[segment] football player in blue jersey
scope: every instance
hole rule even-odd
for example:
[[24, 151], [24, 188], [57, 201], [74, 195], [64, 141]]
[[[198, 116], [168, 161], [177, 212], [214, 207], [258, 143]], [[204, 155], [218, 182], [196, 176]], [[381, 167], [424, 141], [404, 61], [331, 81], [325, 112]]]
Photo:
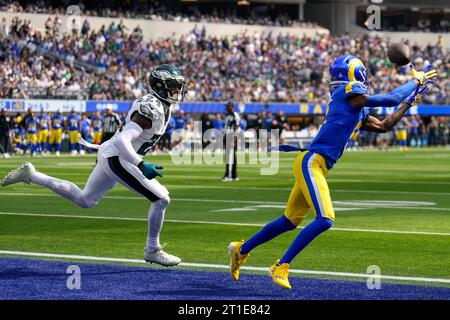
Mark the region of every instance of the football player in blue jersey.
[[[230, 271], [233, 279], [238, 280], [240, 267], [245, 263], [250, 252], [256, 247], [287, 231], [296, 229], [299, 224], [305, 219], [311, 209], [315, 215], [315, 219], [301, 231], [281, 259], [276, 261], [270, 270], [273, 281], [284, 288], [291, 288], [288, 277], [289, 264], [310, 242], [320, 234], [333, 226], [335, 216], [327, 183], [325, 178], [328, 172], [342, 155], [352, 134], [359, 129], [378, 132], [385, 132], [391, 130], [395, 124], [399, 122], [413, 103], [429, 90], [428, 83], [433, 83], [437, 75], [436, 70], [417, 71], [411, 66], [412, 79], [389, 93], [372, 95], [368, 94], [368, 77], [367, 70], [361, 60], [352, 55], [343, 55], [334, 60], [329, 69], [331, 77], [331, 97], [324, 120], [317, 134], [310, 145], [299, 153], [294, 164], [295, 183], [293, 187], [285, 210], [283, 215], [270, 223], [248, 240], [231, 242], [228, 248], [230, 257]], [[383, 120], [367, 115], [364, 108], [385, 107], [393, 107], [402, 104], [400, 108]], [[290, 151], [287, 146], [280, 146], [280, 150]]]

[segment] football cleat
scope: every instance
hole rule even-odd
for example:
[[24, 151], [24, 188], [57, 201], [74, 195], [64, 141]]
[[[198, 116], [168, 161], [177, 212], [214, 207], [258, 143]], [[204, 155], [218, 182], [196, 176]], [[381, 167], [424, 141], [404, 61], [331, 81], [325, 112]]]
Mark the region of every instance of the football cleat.
[[181, 259], [162, 250], [164, 248], [160, 246], [157, 250], [153, 250], [153, 251], [146, 250], [144, 254], [144, 260], [149, 263], [155, 263], [166, 267], [178, 265], [181, 261]]
[[244, 240], [240, 240], [242, 241], [231, 242], [228, 247], [228, 249], [230, 257], [230, 272], [233, 279], [233, 280], [237, 281], [239, 279], [240, 271], [240, 267], [244, 265], [249, 255], [250, 254], [241, 254], [239, 249], [243, 246]]
[[279, 261], [280, 260], [276, 260], [275, 264], [270, 267], [269, 273], [271, 276], [274, 282], [282, 287], [287, 289], [291, 289], [291, 286], [288, 278], [289, 270], [288, 272], [289, 266], [289, 264], [285, 263], [278, 265]]
[[29, 184], [31, 181], [32, 176], [35, 174], [36, 170], [32, 164], [28, 162], [26, 162], [22, 164], [22, 165], [15, 169], [11, 171], [5, 176], [1, 182], [1, 186], [6, 186], [17, 183], [22, 182]]
[[220, 180], [223, 182], [229, 182], [233, 181], [233, 179], [229, 177], [224, 177]]

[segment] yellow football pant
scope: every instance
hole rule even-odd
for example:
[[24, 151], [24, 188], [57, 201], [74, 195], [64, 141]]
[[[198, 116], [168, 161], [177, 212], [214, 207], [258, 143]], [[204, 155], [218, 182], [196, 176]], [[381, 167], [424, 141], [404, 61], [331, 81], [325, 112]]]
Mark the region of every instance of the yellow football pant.
[[79, 142], [79, 132], [77, 131], [69, 131], [69, 140], [71, 144], [74, 144]]
[[62, 129], [52, 129], [51, 132], [49, 139], [49, 144], [61, 144], [62, 136]]
[[38, 140], [37, 134], [32, 134], [28, 133], [27, 135], [27, 139], [29, 144], [36, 144]]
[[102, 131], [95, 131], [93, 135], [92, 143], [95, 144], [101, 144], [102, 140]]
[[38, 133], [38, 135], [37, 142], [40, 143], [46, 143], [48, 138], [48, 130], [40, 130]]
[[406, 141], [407, 139], [407, 131], [405, 130], [400, 130], [396, 132], [396, 139], [399, 141]]
[[311, 208], [315, 215], [330, 219], [334, 222], [335, 218], [334, 211], [328, 186], [325, 177], [328, 172], [325, 160], [321, 155], [307, 151], [303, 151], [298, 155], [294, 163], [294, 167], [295, 183], [291, 191], [284, 215], [296, 226], [300, 224], [306, 217]]

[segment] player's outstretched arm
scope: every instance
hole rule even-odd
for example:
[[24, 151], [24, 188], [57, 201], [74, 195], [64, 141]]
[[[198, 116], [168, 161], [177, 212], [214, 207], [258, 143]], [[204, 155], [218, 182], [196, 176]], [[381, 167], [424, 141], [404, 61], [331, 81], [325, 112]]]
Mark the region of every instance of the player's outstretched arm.
[[390, 131], [402, 118], [406, 113], [409, 108], [415, 103], [421, 99], [423, 95], [431, 89], [426, 85], [420, 85], [408, 99], [402, 104], [400, 108], [393, 113], [382, 120], [377, 119], [377, 118], [372, 116], [368, 116], [361, 128], [361, 130], [383, 133]]
[[377, 107], [390, 107], [397, 106], [412, 93], [413, 93], [420, 83], [416, 80], [411, 80], [401, 86], [400, 86], [388, 93], [383, 94], [369, 95], [356, 95], [349, 97], [349, 101], [352, 106], [361, 108], [364, 107], [372, 108]]
[[349, 97], [349, 101], [352, 106], [361, 108], [364, 107], [372, 108], [377, 107], [396, 107], [422, 85], [429, 83], [434, 83], [437, 76], [437, 71], [431, 68], [431, 66], [427, 67], [423, 72], [416, 71], [411, 64], [411, 74], [413, 79], [391, 91], [391, 92], [383, 94], [369, 95], [363, 94], [351, 96]]

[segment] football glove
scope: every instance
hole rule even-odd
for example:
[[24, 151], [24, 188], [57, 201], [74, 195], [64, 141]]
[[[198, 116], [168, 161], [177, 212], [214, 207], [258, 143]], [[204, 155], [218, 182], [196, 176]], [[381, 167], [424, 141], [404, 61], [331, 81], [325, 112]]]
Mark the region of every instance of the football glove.
[[431, 65], [429, 65], [422, 71], [416, 71], [414, 67], [414, 65], [410, 64], [411, 74], [413, 78], [414, 79], [418, 80], [419, 84], [422, 85], [428, 83], [434, 83], [437, 76], [438, 75], [436, 70], [435, 69], [431, 69]]
[[153, 164], [142, 161], [138, 164], [138, 167], [146, 178], [150, 180], [153, 179], [158, 176], [160, 177], [164, 177], [163, 176], [159, 171], [156, 171], [164, 168], [163, 167], [158, 165]]
[[425, 84], [423, 85], [419, 85], [415, 90], [405, 101], [405, 103], [412, 105], [421, 99], [423, 95], [424, 95], [431, 89]]

